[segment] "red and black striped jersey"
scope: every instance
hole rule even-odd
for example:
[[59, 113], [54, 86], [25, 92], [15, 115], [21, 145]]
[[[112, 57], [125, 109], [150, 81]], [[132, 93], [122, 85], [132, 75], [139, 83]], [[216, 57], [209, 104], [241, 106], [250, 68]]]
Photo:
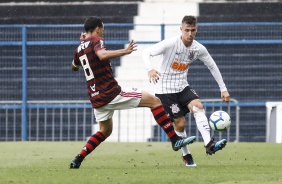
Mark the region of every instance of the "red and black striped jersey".
[[104, 42], [104, 37], [89, 37], [84, 40], [80, 44], [75, 51], [73, 63], [74, 65], [82, 67], [84, 71], [87, 83], [88, 96], [91, 102], [93, 108], [96, 108], [105, 105], [111, 101], [121, 92], [121, 88], [118, 84], [114, 77], [111, 66], [110, 60], [100, 60], [96, 53], [98, 51], [102, 49], [106, 49]]

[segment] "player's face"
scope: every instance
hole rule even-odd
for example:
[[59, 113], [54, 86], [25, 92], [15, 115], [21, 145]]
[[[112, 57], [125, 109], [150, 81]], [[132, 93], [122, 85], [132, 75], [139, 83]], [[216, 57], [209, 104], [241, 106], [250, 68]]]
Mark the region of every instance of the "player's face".
[[181, 27], [180, 26], [181, 33], [182, 31], [182, 35], [181, 37], [183, 42], [186, 46], [190, 46], [192, 43], [196, 35], [197, 30], [197, 26], [196, 25], [192, 25], [183, 23]]

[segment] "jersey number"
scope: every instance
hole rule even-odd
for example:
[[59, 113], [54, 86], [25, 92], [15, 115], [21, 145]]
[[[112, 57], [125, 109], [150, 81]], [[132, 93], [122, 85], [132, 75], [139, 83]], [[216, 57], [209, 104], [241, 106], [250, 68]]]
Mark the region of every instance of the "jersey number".
[[81, 63], [81, 65], [83, 68], [85, 75], [87, 81], [88, 81], [94, 78], [94, 75], [90, 67], [88, 59], [85, 53], [84, 55], [80, 56], [79, 59]]

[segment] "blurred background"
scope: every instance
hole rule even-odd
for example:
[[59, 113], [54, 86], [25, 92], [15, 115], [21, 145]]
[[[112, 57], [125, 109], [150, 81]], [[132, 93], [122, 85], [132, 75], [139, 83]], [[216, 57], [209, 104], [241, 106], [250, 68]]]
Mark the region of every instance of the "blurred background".
[[[138, 51], [126, 56], [111, 60], [113, 71], [121, 86], [137, 87], [153, 93], [153, 86], [148, 81], [147, 75], [141, 57], [141, 53], [143, 49], [163, 39], [180, 34], [181, 21], [184, 15], [193, 15], [198, 17], [198, 30], [196, 39], [206, 47], [218, 66], [232, 99], [229, 106], [221, 102], [219, 88], [206, 66], [199, 60], [191, 64], [187, 77], [190, 85], [195, 89], [203, 101], [208, 117], [213, 111], [221, 109], [230, 113], [232, 125], [228, 131], [221, 133], [213, 132], [216, 137], [222, 137], [235, 142], [282, 142], [282, 8], [282, 1], [244, 0], [239, 1], [221, 0], [176, 0], [172, 2], [167, 0], [144, 0], [98, 1], [52, 0], [46, 1], [28, 0], [8, 1], [2, 0], [0, 4], [0, 77], [0, 141], [79, 141], [84, 140], [98, 129], [87, 94], [84, 74], [82, 70], [76, 73], [71, 72], [71, 64], [74, 51], [79, 43], [80, 33], [84, 31], [83, 22], [88, 16], [99, 16], [105, 24], [105, 43], [108, 50], [124, 48], [131, 38], [138, 42]], [[114, 131], [107, 141], [129, 142], [166, 141], [166, 138], [154, 121], [149, 109], [141, 108], [132, 110], [116, 111], [114, 117]], [[197, 141], [202, 141], [196, 126], [193, 116], [187, 114], [187, 126], [186, 130], [188, 135], [197, 135]], [[158, 57], [153, 62], [158, 67]]]

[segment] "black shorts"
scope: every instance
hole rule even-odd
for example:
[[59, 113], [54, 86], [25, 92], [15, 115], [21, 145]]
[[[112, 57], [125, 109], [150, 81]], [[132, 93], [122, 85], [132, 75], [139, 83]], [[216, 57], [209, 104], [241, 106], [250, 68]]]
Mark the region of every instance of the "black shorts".
[[187, 106], [191, 101], [195, 99], [199, 99], [199, 97], [195, 91], [189, 86], [188, 86], [184, 88], [184, 90], [178, 93], [159, 94], [155, 94], [161, 101], [163, 105], [166, 112], [170, 114], [169, 115], [171, 119], [176, 118], [183, 116], [185, 116], [188, 112], [189, 114], [189, 110]]

